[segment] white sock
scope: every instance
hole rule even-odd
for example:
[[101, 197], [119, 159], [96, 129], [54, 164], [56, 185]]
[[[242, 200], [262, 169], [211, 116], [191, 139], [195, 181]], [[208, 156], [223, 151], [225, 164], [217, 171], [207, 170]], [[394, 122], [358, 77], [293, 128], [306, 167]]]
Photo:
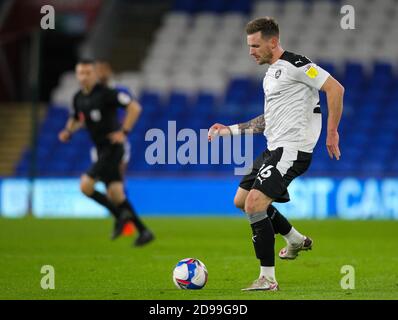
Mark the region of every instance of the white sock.
[[284, 235], [283, 237], [289, 245], [290, 244], [300, 244], [305, 238], [302, 234], [297, 231], [293, 226], [292, 228], [288, 234]]
[[273, 266], [269, 267], [260, 266], [260, 278], [264, 276], [275, 280], [275, 267]]

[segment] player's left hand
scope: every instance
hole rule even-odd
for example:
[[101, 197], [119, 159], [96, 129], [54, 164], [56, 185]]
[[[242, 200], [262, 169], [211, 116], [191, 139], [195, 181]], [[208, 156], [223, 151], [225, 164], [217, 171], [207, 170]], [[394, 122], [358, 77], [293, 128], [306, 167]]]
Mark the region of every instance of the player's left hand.
[[126, 138], [126, 136], [124, 132], [122, 131], [116, 131], [109, 134], [108, 137], [112, 144], [116, 144], [118, 143], [123, 144], [125, 142]]
[[335, 160], [339, 160], [341, 155], [339, 148], [339, 135], [337, 131], [333, 131], [329, 132], [329, 130], [327, 134], [326, 144], [328, 153], [330, 158], [333, 159], [334, 156], [337, 159]]

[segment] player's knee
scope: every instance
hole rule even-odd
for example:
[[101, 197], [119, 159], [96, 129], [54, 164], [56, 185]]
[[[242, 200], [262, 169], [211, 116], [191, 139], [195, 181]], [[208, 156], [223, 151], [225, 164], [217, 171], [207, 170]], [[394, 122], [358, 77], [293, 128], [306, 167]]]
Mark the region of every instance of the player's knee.
[[107, 195], [111, 202], [117, 205], [122, 204], [125, 199], [125, 194], [122, 186], [113, 186], [111, 185], [107, 190]]
[[240, 197], [236, 195], [234, 199], [234, 204], [238, 209], [242, 209], [243, 210], [245, 206], [245, 200]]
[[244, 211], [248, 214], [252, 214], [258, 212], [258, 207], [255, 201], [254, 201], [250, 199], [246, 199], [244, 207]]
[[113, 194], [113, 193], [109, 194], [108, 195], [108, 199], [115, 205], [119, 205], [121, 203], [120, 198], [121, 197], [117, 197], [119, 196]]
[[269, 203], [268, 203], [262, 199], [261, 195], [258, 191], [254, 190], [254, 192], [251, 191], [248, 195], [245, 202], [244, 207], [244, 211], [248, 214], [253, 214], [259, 212], [261, 212], [267, 210]]
[[94, 186], [90, 183], [87, 182], [83, 180], [82, 182], [81, 180], [80, 188], [81, 192], [87, 196], [91, 196], [94, 192]]
[[113, 204], [117, 205], [121, 204], [124, 200], [125, 199], [124, 194], [121, 194], [117, 192], [111, 191], [109, 191], [108, 190], [107, 195], [109, 199]]
[[80, 181], [80, 191], [84, 193], [86, 196], [90, 197], [94, 192], [94, 183], [93, 183], [88, 179], [87, 179], [83, 176]]

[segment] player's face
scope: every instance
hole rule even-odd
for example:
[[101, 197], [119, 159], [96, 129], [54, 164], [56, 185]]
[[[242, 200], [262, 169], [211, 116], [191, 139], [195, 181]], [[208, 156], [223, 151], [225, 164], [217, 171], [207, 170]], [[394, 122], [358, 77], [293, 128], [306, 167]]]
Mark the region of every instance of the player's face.
[[260, 31], [253, 34], [247, 35], [247, 42], [250, 50], [249, 53], [255, 59], [256, 63], [260, 65], [264, 64], [268, 64], [271, 62], [273, 55], [272, 50], [273, 46], [273, 40], [271, 37], [267, 39], [263, 38]]
[[79, 83], [83, 88], [86, 88], [93, 87], [97, 81], [97, 76], [93, 64], [78, 64], [76, 67], [76, 76]]
[[99, 62], [95, 64], [95, 68], [97, 75], [99, 81], [104, 84], [107, 84], [111, 76], [112, 72], [110, 66], [108, 65], [110, 64]]

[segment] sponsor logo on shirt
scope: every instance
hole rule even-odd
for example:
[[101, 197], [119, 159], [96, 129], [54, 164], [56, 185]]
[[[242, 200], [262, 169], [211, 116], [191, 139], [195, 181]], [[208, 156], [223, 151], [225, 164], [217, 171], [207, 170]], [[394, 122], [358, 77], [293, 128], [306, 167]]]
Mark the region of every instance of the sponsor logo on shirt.
[[307, 76], [313, 79], [317, 77], [318, 73], [317, 69], [313, 66], [311, 65], [307, 67], [305, 72]]

